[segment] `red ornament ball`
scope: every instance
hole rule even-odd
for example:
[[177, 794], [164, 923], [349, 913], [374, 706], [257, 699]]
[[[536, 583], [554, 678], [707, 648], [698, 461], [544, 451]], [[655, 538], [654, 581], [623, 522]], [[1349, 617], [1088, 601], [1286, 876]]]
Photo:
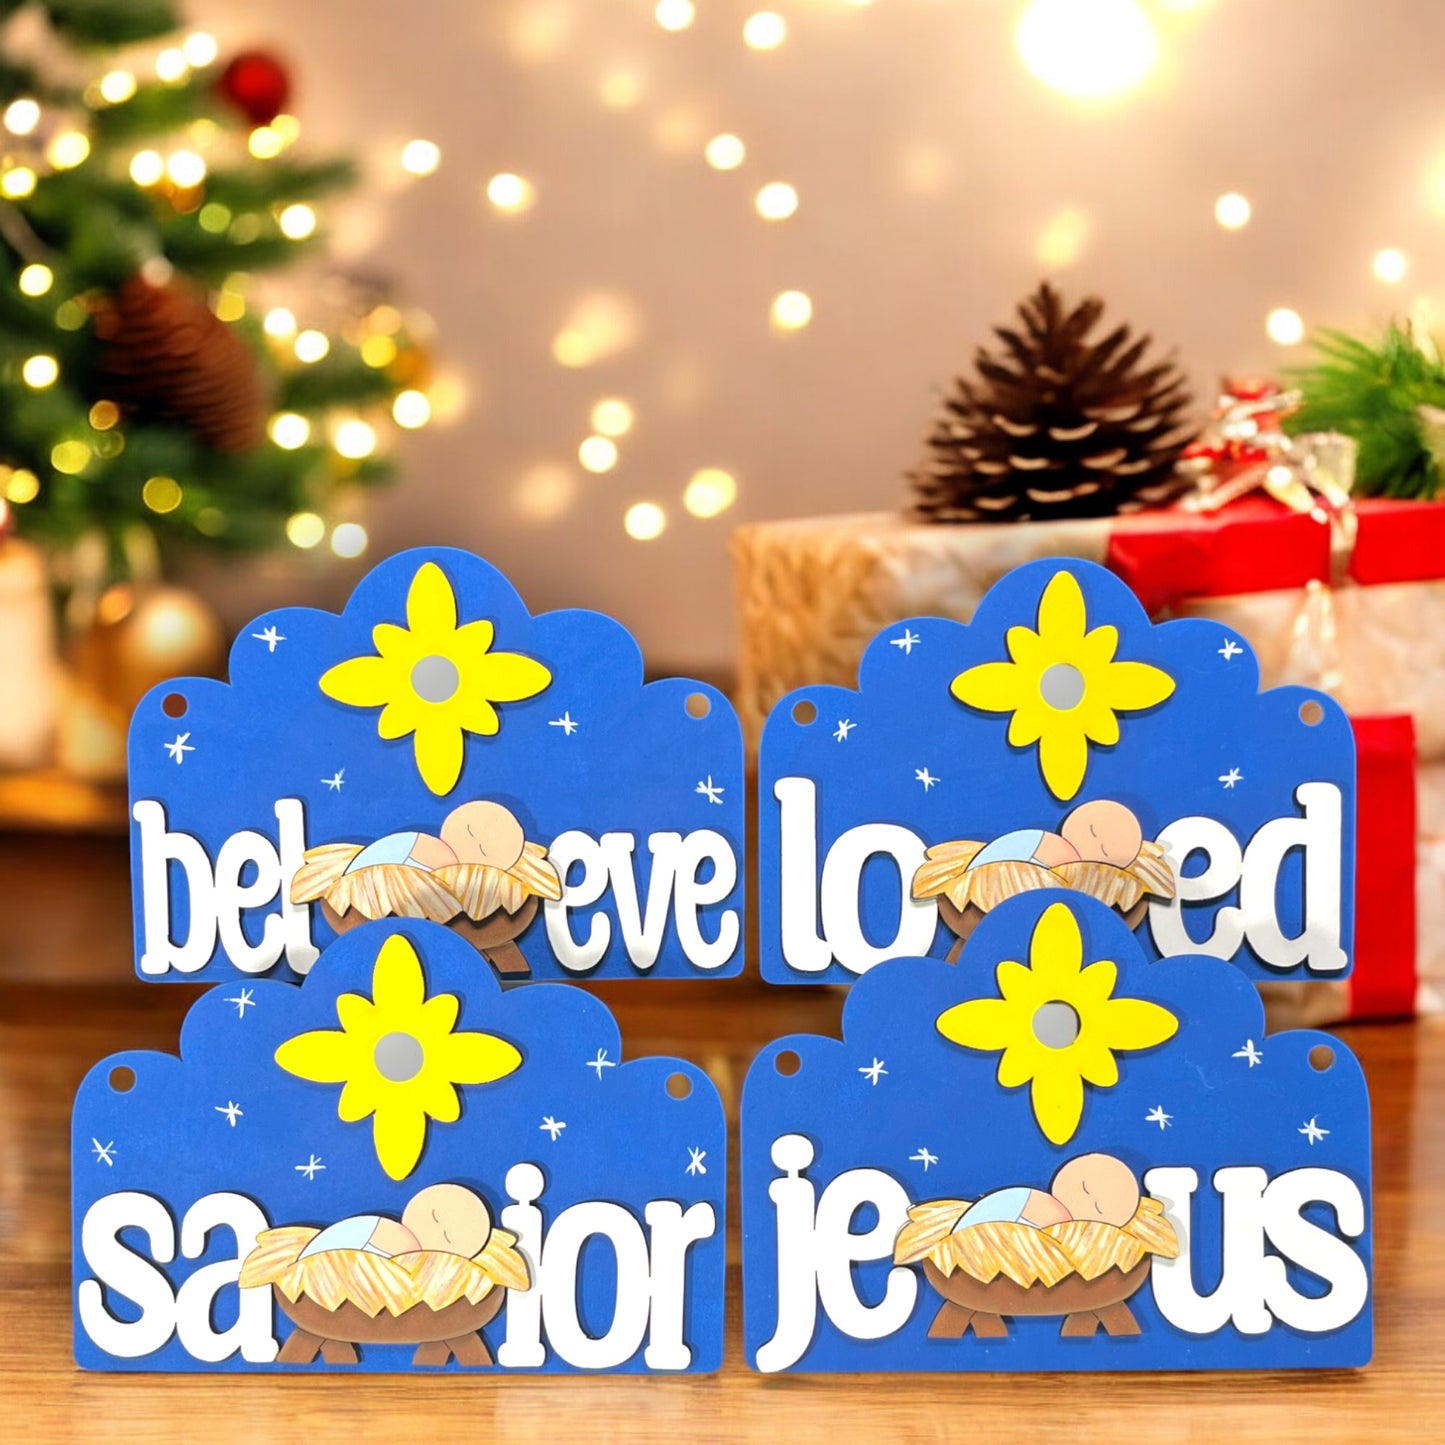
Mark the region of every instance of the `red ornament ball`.
[[237, 55], [225, 66], [216, 83], [217, 92], [237, 108], [253, 126], [267, 125], [285, 109], [291, 90], [290, 76], [283, 64], [271, 54], [260, 51], [247, 51]]

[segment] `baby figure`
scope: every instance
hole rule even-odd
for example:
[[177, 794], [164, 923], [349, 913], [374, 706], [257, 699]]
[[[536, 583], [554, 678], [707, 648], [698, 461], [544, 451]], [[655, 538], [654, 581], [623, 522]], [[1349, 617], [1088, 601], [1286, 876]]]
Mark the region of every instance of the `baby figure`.
[[364, 847], [344, 870], [349, 873], [378, 864], [404, 865], [430, 871], [462, 863], [478, 863], [505, 870], [514, 866], [523, 854], [524, 832], [515, 815], [498, 803], [477, 799], [457, 806], [443, 821], [437, 837], [417, 830], [387, 834]]
[[1024, 1186], [1010, 1187], [990, 1192], [971, 1204], [954, 1226], [954, 1232], [977, 1224], [1007, 1222], [1039, 1228], [1072, 1220], [1100, 1220], [1121, 1227], [1133, 1218], [1140, 1202], [1140, 1191], [1132, 1171], [1120, 1159], [1101, 1153], [1090, 1153], [1067, 1161], [1056, 1173], [1047, 1192]]
[[1143, 839], [1139, 821], [1129, 808], [1111, 800], [1099, 799], [1076, 806], [1064, 819], [1057, 834], [1039, 828], [1011, 830], [988, 843], [969, 864], [970, 871], [986, 864], [1008, 861], [1031, 862], [1049, 868], [1076, 861], [1102, 861], [1126, 869], [1138, 857]]
[[336, 1250], [352, 1250], [392, 1257], [423, 1250], [448, 1252], [472, 1259], [486, 1246], [493, 1226], [486, 1203], [473, 1191], [456, 1184], [438, 1184], [421, 1189], [407, 1204], [400, 1221], [373, 1214], [351, 1216], [325, 1228], [305, 1247], [299, 1258]]

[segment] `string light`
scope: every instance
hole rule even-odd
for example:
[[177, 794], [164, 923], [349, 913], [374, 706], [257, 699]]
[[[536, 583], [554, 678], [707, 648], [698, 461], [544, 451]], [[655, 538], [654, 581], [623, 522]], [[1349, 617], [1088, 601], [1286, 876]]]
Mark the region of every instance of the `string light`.
[[208, 537], [221, 536], [227, 530], [227, 518], [219, 508], [208, 506], [200, 509], [194, 517], [193, 523], [197, 531]]
[[415, 139], [406, 143], [401, 152], [400, 161], [402, 168], [411, 175], [421, 177], [433, 174], [440, 164], [441, 154], [439, 146], [431, 141], [423, 139]]
[[670, 32], [678, 32], [686, 29], [693, 24], [696, 13], [695, 7], [691, 0], [659, 0], [654, 9], [654, 16], [658, 25]]
[[594, 435], [586, 438], [578, 447], [578, 458], [584, 469], [595, 474], [600, 474], [610, 471], [616, 465], [618, 458], [618, 449], [613, 441], [602, 435]]
[[22, 365], [21, 372], [24, 382], [34, 390], [43, 390], [54, 384], [59, 375], [59, 364], [54, 356], [42, 353], [33, 355], [27, 358]]
[[534, 523], [548, 523], [556, 520], [569, 510], [575, 498], [577, 486], [575, 477], [567, 468], [556, 464], [541, 464], [528, 470], [520, 480], [513, 499], [514, 510], [525, 520]]
[[299, 118], [289, 113], [283, 112], [278, 114], [270, 121], [270, 127], [281, 140], [284, 147], [294, 144], [299, 139], [301, 128]]
[[750, 48], [763, 51], [775, 49], [783, 43], [787, 35], [787, 26], [783, 17], [775, 12], [762, 11], [749, 16], [743, 25], [743, 37], [746, 45]]
[[159, 152], [152, 149], [145, 149], [138, 152], [132, 157], [129, 168], [130, 179], [138, 186], [149, 187], [158, 183], [165, 173], [165, 163]]
[[196, 152], [183, 149], [173, 153], [166, 162], [166, 174], [177, 187], [188, 188], [200, 185], [208, 172], [204, 159]]
[[377, 369], [389, 366], [396, 358], [398, 351], [396, 343], [392, 337], [382, 334], [371, 334], [364, 339], [359, 348], [360, 356], [364, 365]]
[[432, 412], [430, 402], [424, 393], [415, 389], [402, 390], [394, 399], [392, 406], [392, 415], [396, 424], [406, 429], [416, 429], [426, 425], [430, 421]]
[[1040, 234], [1036, 247], [1036, 255], [1040, 265], [1050, 270], [1060, 270], [1072, 265], [1078, 260], [1090, 236], [1091, 228], [1087, 215], [1077, 208], [1066, 207], [1052, 215]]
[[98, 85], [99, 94], [104, 101], [110, 104], [120, 104], [132, 98], [136, 92], [137, 84], [134, 74], [127, 70], [116, 69], [103, 76]]
[[19, 166], [5, 172], [0, 178], [0, 194], [9, 199], [22, 199], [32, 194], [35, 188], [37, 178], [35, 172], [28, 167]]
[[98, 431], [108, 431], [120, 421], [120, 409], [114, 401], [102, 399], [94, 403], [88, 412], [88, 419], [92, 428]]
[[342, 422], [337, 426], [333, 438], [333, 445], [338, 454], [350, 460], [360, 460], [372, 454], [376, 445], [376, 435], [374, 429], [364, 421], [354, 418]]
[[198, 214], [198, 224], [207, 232], [213, 234], [224, 234], [233, 220], [232, 213], [228, 207], [216, 202], [209, 202], [202, 206]]
[[1252, 205], [1246, 197], [1236, 192], [1231, 192], [1219, 196], [1215, 203], [1214, 214], [1217, 225], [1228, 230], [1239, 230], [1249, 223], [1252, 215]]
[[298, 512], [288, 519], [285, 529], [288, 540], [300, 550], [310, 550], [319, 544], [324, 538], [326, 529], [323, 519], [313, 512]]
[[1403, 280], [1408, 270], [1408, 262], [1403, 252], [1396, 248], [1383, 248], [1375, 254], [1372, 265], [1373, 273], [1377, 279], [1387, 284], [1396, 284]]
[[599, 87], [599, 98], [605, 107], [615, 110], [626, 110], [637, 104], [643, 93], [643, 85], [640, 77], [629, 71], [614, 71], [604, 77]]
[[274, 158], [285, 148], [285, 142], [277, 130], [268, 124], [253, 128], [248, 136], [247, 145], [250, 154], [257, 159], [266, 160]]
[[368, 534], [363, 526], [354, 522], [346, 522], [337, 525], [332, 531], [330, 543], [331, 550], [338, 558], [352, 559], [364, 554], [369, 542]]
[[216, 297], [212, 308], [215, 315], [224, 322], [236, 322], [246, 315], [246, 303], [244, 295], [238, 290], [228, 285], [222, 288]]
[[18, 136], [25, 136], [33, 132], [40, 119], [40, 105], [33, 99], [25, 96], [14, 100], [3, 111], [3, 126], [11, 133]]
[[487, 184], [486, 192], [488, 200], [497, 210], [511, 214], [519, 214], [531, 208], [535, 200], [535, 192], [530, 182], [518, 175], [511, 173], [500, 173], [492, 177]]
[[40, 486], [38, 477], [28, 469], [20, 468], [11, 472], [6, 479], [4, 489], [4, 497], [11, 503], [24, 504], [33, 500], [39, 494]]
[[769, 221], [779, 221], [790, 217], [798, 210], [799, 200], [795, 188], [788, 183], [779, 181], [766, 184], [758, 192], [755, 199], [756, 210], [760, 216]]
[[240, 245], [250, 244], [260, 237], [263, 227], [261, 217], [254, 213], [243, 213], [234, 219], [229, 228], [229, 237]]
[[268, 425], [268, 434], [275, 445], [285, 450], [297, 450], [310, 440], [311, 426], [307, 418], [295, 412], [281, 412], [272, 416]]
[[779, 294], [772, 302], [771, 319], [775, 327], [787, 331], [799, 330], [807, 326], [812, 319], [813, 307], [810, 296], [800, 290], [790, 290]]
[[299, 240], [307, 238], [316, 230], [317, 218], [315, 211], [309, 206], [303, 203], [293, 203], [283, 208], [277, 219], [280, 230], [285, 237], [292, 240]]
[[189, 69], [189, 63], [182, 49], [178, 47], [169, 47], [159, 52], [153, 65], [158, 79], [165, 83], [170, 84], [178, 82], [185, 77]]
[[641, 541], [654, 540], [664, 532], [667, 523], [666, 514], [660, 506], [652, 502], [640, 502], [630, 505], [624, 516], [624, 529], [629, 537]]
[[591, 412], [591, 423], [595, 431], [604, 437], [619, 437], [628, 433], [634, 422], [634, 412], [629, 403], [621, 398], [606, 398], [596, 403]]
[[704, 468], [695, 473], [684, 490], [683, 505], [690, 514], [701, 519], [716, 517], [735, 503], [737, 494], [736, 480], [728, 471], [715, 468]]
[[383, 303], [372, 310], [366, 319], [368, 327], [375, 332], [389, 335], [393, 335], [401, 329], [403, 319], [399, 310], [393, 305]]
[[1281, 346], [1291, 346], [1299, 344], [1304, 339], [1305, 327], [1299, 313], [1289, 308], [1277, 308], [1270, 311], [1266, 319], [1266, 332], [1270, 340]]
[[41, 263], [30, 263], [22, 269], [17, 279], [18, 288], [25, 296], [36, 297], [46, 294], [52, 287], [54, 278], [53, 273], [49, 267]]
[[183, 499], [183, 490], [177, 481], [169, 476], [157, 475], [149, 478], [142, 487], [142, 501], [147, 508], [159, 514], [167, 514], [177, 509]]
[[73, 439], [57, 443], [51, 450], [50, 459], [53, 469], [65, 475], [77, 475], [85, 470], [92, 457], [92, 450], [85, 442]]
[[742, 140], [734, 134], [724, 133], [714, 136], [707, 144], [704, 155], [708, 165], [718, 171], [730, 171], [739, 167], [746, 158], [746, 149]]
[[1015, 33], [1015, 44], [1027, 71], [1050, 88], [1075, 98], [1100, 99], [1125, 92], [1143, 81], [1158, 60], [1158, 38], [1154, 27], [1137, 0], [1030, 0], [1019, 20]]
[[185, 60], [193, 67], [200, 68], [210, 65], [216, 59], [218, 52], [217, 41], [207, 32], [194, 32], [185, 38], [181, 46]]
[[89, 314], [85, 306], [79, 301], [72, 297], [63, 302], [56, 308], [55, 320], [58, 327], [66, 331], [74, 331], [82, 329], [89, 321]]
[[294, 353], [299, 361], [306, 364], [312, 364], [321, 360], [328, 354], [330, 347], [329, 339], [323, 332], [313, 329], [308, 329], [300, 332], [295, 338], [293, 345]]
[[50, 141], [46, 150], [47, 161], [58, 170], [72, 169], [82, 163], [89, 157], [91, 146], [88, 137], [77, 130], [65, 130], [57, 133]]

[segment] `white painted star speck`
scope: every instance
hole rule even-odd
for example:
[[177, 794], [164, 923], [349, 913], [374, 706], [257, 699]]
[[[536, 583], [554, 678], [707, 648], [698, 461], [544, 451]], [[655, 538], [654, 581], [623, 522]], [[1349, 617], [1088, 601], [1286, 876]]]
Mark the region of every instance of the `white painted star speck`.
[[99, 1140], [93, 1137], [92, 1144], [97, 1163], [104, 1163], [108, 1166], [113, 1168], [114, 1162], [113, 1155], [115, 1151], [114, 1140], [102, 1145]]
[[225, 1115], [230, 1126], [234, 1129], [237, 1117], [244, 1117], [244, 1111], [233, 1101], [228, 1100], [227, 1106], [214, 1106], [214, 1110]]
[[834, 739], [841, 742], [846, 741], [851, 731], [858, 725], [850, 719], [839, 719], [837, 729], [833, 735]]
[[321, 780], [325, 786], [337, 792], [341, 791], [344, 783], [344, 769], [338, 769], [333, 777]]
[[1218, 776], [1218, 781], [1228, 789], [1233, 789], [1238, 782], [1242, 781], [1242, 772], [1236, 767], [1229, 769], [1227, 774]]
[[308, 1181], [313, 1181], [317, 1172], [324, 1171], [326, 1167], [318, 1155], [310, 1154], [306, 1164], [293, 1166], [295, 1171], [303, 1173]]
[[914, 646], [920, 645], [921, 639], [906, 628], [903, 636], [890, 640], [892, 645], [901, 649], [905, 655], [911, 656], [911, 652]]
[[1156, 1105], [1146, 1116], [1146, 1122], [1158, 1123], [1162, 1131], [1171, 1124], [1173, 1117], [1165, 1112], [1162, 1105]]
[[1303, 1127], [1299, 1128], [1297, 1132], [1305, 1136], [1311, 1147], [1328, 1135], [1331, 1131], [1318, 1125], [1316, 1116], [1312, 1116]]
[[926, 793], [934, 785], [942, 780], [932, 775], [926, 767], [915, 770], [915, 777], [923, 786]]
[[925, 1146], [920, 1146], [919, 1151], [909, 1157], [910, 1161], [921, 1163], [925, 1174], [929, 1167], [939, 1162], [938, 1157], [930, 1152]]
[[228, 997], [223, 1001], [237, 1005], [238, 1018], [244, 1018], [245, 1010], [248, 1006], [256, 1006], [253, 996], [253, 989], [242, 987], [238, 996]]
[[880, 1077], [889, 1073], [884, 1066], [884, 1062], [875, 1056], [870, 1066], [860, 1066], [857, 1071], [867, 1077], [875, 1087]]
[[1262, 1053], [1256, 1046], [1252, 1039], [1247, 1039], [1244, 1047], [1232, 1054], [1233, 1058], [1242, 1058], [1248, 1060], [1248, 1067], [1252, 1068], [1262, 1061]]
[[722, 805], [722, 795], [725, 790], [722, 786], [714, 784], [710, 773], [704, 782], [700, 781], [695, 788], [696, 793], [706, 797], [709, 803]]
[[164, 748], [179, 765], [183, 764], [184, 754], [195, 750], [194, 746], [187, 743], [192, 733], [188, 732], [178, 734], [174, 742], [164, 743]]
[[551, 1141], [555, 1143], [560, 1134], [567, 1126], [564, 1121], [558, 1121], [552, 1116], [544, 1116], [538, 1130], [549, 1132]]
[[704, 1162], [707, 1151], [688, 1146], [689, 1160], [686, 1170], [687, 1175], [699, 1175], [706, 1174], [707, 1170]]
[[1217, 651], [1226, 661], [1230, 661], [1233, 657], [1242, 653], [1244, 649], [1231, 638]]
[[581, 726], [578, 722], [570, 718], [570, 711], [565, 711], [560, 718], [549, 721], [548, 726], [561, 728], [565, 736], [569, 736]]
[[602, 1072], [604, 1068], [616, 1067], [615, 1062], [607, 1058], [607, 1050], [599, 1048], [594, 1059], [586, 1061], [586, 1067], [595, 1068], [599, 1082], [602, 1077]]
[[251, 634], [252, 638], [262, 641], [267, 645], [269, 653], [274, 653], [277, 645], [286, 640], [285, 636], [280, 634], [277, 628], [273, 625], [269, 625], [261, 632]]

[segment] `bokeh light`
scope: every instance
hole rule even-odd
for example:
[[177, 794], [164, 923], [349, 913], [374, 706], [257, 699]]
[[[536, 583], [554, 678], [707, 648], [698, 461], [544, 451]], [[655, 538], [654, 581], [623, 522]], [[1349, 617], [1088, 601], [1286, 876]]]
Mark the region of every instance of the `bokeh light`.
[[1215, 202], [1214, 213], [1215, 220], [1220, 227], [1229, 230], [1239, 230], [1248, 224], [1252, 215], [1252, 207], [1250, 201], [1240, 193], [1231, 192], [1219, 196]]
[[645, 501], [632, 504], [624, 514], [624, 529], [629, 537], [641, 541], [654, 540], [663, 533], [667, 524], [666, 515], [662, 507], [652, 502]]
[[759, 215], [770, 221], [777, 221], [789, 218], [797, 211], [799, 203], [798, 193], [793, 185], [779, 181], [766, 184], [758, 192], [755, 198], [755, 206]]
[[1266, 317], [1265, 330], [1270, 340], [1281, 346], [1291, 346], [1299, 344], [1304, 338], [1305, 332], [1304, 323], [1299, 313], [1293, 309], [1281, 307], [1271, 310]]
[[737, 483], [732, 474], [725, 470], [716, 468], [705, 468], [695, 472], [684, 490], [683, 505], [690, 514], [701, 519], [716, 517], [734, 504], [737, 496]]
[[1099, 99], [1123, 93], [1138, 85], [1153, 69], [1158, 59], [1158, 38], [1153, 25], [1137, 0], [1029, 0], [1014, 31], [1016, 46], [1027, 71], [1051, 89], [1075, 98]]
[[1408, 260], [1402, 251], [1396, 248], [1390, 247], [1379, 250], [1373, 258], [1372, 267], [1374, 277], [1387, 284], [1397, 284], [1403, 280], [1408, 271]]
[[487, 200], [499, 211], [509, 214], [519, 214], [530, 209], [535, 201], [535, 190], [529, 181], [515, 173], [499, 173], [490, 179], [486, 188]]

